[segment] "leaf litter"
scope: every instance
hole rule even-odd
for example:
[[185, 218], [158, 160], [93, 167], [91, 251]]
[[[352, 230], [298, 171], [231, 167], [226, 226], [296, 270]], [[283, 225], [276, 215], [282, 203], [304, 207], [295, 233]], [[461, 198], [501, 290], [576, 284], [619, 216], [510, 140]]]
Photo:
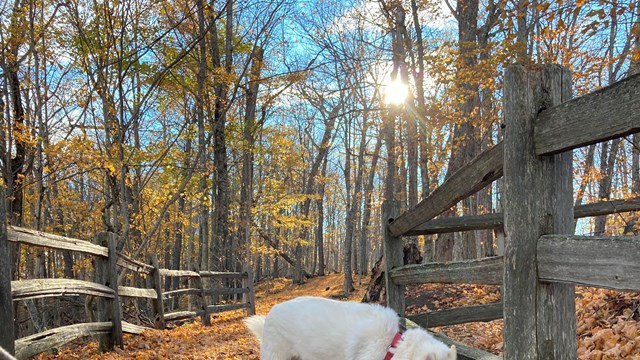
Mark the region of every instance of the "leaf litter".
[[[64, 347], [55, 354], [39, 354], [36, 359], [63, 359], [120, 360], [124, 359], [233, 360], [259, 360], [259, 343], [247, 330], [241, 320], [246, 316], [243, 310], [211, 315], [212, 326], [203, 327], [199, 319], [168, 330], [148, 330], [139, 335], [124, 335], [124, 350], [117, 349], [103, 354], [99, 353], [97, 343], [90, 341], [84, 344]], [[576, 287], [577, 337], [578, 360], [608, 360], [621, 359], [640, 360], [640, 293], [629, 293], [603, 289]], [[407, 286], [407, 314], [415, 314], [458, 307], [493, 303], [500, 301], [500, 290], [499, 286], [433, 284]], [[342, 299], [342, 277], [339, 273], [310, 279], [304, 285], [293, 285], [289, 279], [264, 280], [256, 285], [257, 314], [265, 314], [276, 304], [298, 296], [309, 295]], [[439, 327], [432, 330], [443, 332], [453, 339], [498, 355], [502, 354], [503, 347], [502, 334], [503, 320], [490, 321]], [[346, 300], [359, 301], [367, 287], [364, 283]]]

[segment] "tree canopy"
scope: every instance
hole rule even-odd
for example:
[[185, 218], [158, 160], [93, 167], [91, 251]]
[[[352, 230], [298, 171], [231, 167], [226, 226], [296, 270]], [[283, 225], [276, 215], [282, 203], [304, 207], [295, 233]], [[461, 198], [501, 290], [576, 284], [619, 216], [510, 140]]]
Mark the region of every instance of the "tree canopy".
[[[640, 62], [640, 4], [635, 0], [592, 1], [416, 0], [338, 1], [260, 0], [211, 2], [203, 1], [89, 1], [11, 0], [0, 6], [0, 118], [0, 165], [10, 223], [88, 240], [102, 230], [118, 234], [118, 249], [138, 259], [155, 252], [168, 267], [234, 271], [251, 266], [257, 277], [286, 275], [303, 282], [305, 275], [344, 270], [344, 291], [348, 293], [381, 254], [380, 205], [383, 199], [398, 199], [403, 209], [411, 208], [460, 167], [501, 140], [503, 68], [512, 63], [559, 63], [572, 71], [577, 96], [637, 73]], [[636, 135], [575, 150], [575, 204], [637, 196], [640, 191], [640, 141]], [[410, 239], [430, 261], [491, 256], [503, 251], [498, 236], [489, 230], [453, 235]], [[13, 278], [32, 275], [78, 274], [88, 263], [67, 253], [15, 248]], [[460, 203], [443, 216], [484, 214], [501, 210], [501, 182]], [[578, 233], [634, 233], [637, 216], [633, 213], [577, 222]], [[406, 86], [406, 96], [388, 101]]]

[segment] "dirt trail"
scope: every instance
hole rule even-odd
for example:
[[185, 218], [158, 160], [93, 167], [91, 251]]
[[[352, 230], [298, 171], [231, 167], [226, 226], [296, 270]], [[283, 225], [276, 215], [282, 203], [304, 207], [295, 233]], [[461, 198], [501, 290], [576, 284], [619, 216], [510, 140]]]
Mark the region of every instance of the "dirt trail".
[[[124, 342], [124, 350], [117, 349], [112, 352], [103, 354], [98, 353], [96, 342], [90, 342], [85, 345], [77, 344], [77, 346], [63, 348], [58, 355], [42, 354], [36, 358], [40, 360], [51, 359], [73, 360], [88, 359], [97, 360], [150, 359], [205, 360], [259, 360], [259, 346], [255, 338], [250, 335], [242, 323], [245, 314], [244, 309], [220, 314], [212, 315], [212, 327], [203, 327], [199, 320], [168, 330], [149, 330], [139, 336], [125, 335]], [[339, 298], [342, 294], [342, 274], [332, 274], [322, 277], [316, 277], [299, 286], [294, 286], [290, 280], [282, 279], [269, 280], [259, 283], [256, 288], [257, 314], [266, 314], [276, 304], [298, 296], [308, 295]], [[362, 297], [365, 289], [363, 284], [348, 299], [359, 301]]]

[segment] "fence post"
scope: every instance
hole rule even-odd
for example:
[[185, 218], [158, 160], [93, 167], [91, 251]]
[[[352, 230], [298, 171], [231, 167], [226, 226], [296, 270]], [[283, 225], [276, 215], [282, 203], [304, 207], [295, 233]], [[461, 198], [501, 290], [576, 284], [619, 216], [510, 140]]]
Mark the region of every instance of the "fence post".
[[404, 317], [405, 307], [404, 291], [405, 287], [401, 285], [394, 284], [389, 274], [389, 270], [403, 265], [403, 244], [402, 237], [393, 237], [388, 228], [389, 223], [399, 216], [400, 212], [400, 207], [398, 202], [394, 200], [385, 200], [382, 205], [382, 220], [384, 235], [383, 246], [385, 266], [385, 275], [387, 306], [396, 311], [402, 317]]
[[122, 349], [124, 349], [122, 323], [122, 310], [118, 290], [118, 280], [117, 261], [118, 257], [117, 250], [117, 241], [114, 233], [109, 233], [108, 236], [107, 243], [109, 258], [108, 256], [109, 276], [109, 285], [114, 291], [114, 298], [112, 303], [113, 307], [112, 311], [113, 315], [113, 332], [114, 344], [118, 346]]
[[100, 351], [111, 351], [115, 345], [123, 348], [123, 341], [121, 317], [121, 311], [118, 294], [118, 285], [116, 241], [113, 233], [99, 233], [96, 237], [96, 243], [109, 249], [107, 259], [99, 257], [95, 257], [95, 281], [100, 284], [107, 286], [114, 290], [114, 299], [97, 298], [97, 320], [100, 322], [113, 322], [111, 334], [99, 335]]
[[247, 316], [255, 315], [256, 311], [255, 308], [255, 296], [253, 282], [253, 278], [251, 269], [249, 264], [247, 267], [246, 274], [242, 279], [242, 288], [248, 289], [248, 293], [243, 293], [242, 298], [243, 302], [248, 305], [246, 309]]
[[156, 291], [157, 295], [156, 299], [152, 299], [152, 313], [156, 330], [157, 329], [165, 329], [164, 311], [163, 302], [163, 297], [161, 279], [159, 264], [158, 258], [156, 254], [150, 254], [149, 257], [149, 264], [153, 266], [153, 269], [147, 278], [147, 284], [148, 288], [152, 288]]
[[5, 203], [5, 190], [3, 185], [0, 185], [0, 323], [4, 329], [0, 333], [0, 347], [4, 348], [10, 354], [15, 355], [15, 343], [14, 315], [11, 288], [11, 275], [12, 273], [9, 246], [7, 235], [7, 221]]
[[572, 180], [572, 152], [539, 158], [535, 153], [534, 131], [537, 114], [542, 110], [570, 99], [571, 95], [571, 75], [568, 69], [556, 65], [530, 66], [511, 65], [505, 70], [504, 91], [505, 106], [504, 177], [505, 182], [504, 203], [506, 241], [504, 280], [504, 358], [521, 360], [538, 359], [576, 359], [575, 289], [573, 285], [539, 283], [537, 277], [537, 243], [540, 235], [556, 233], [573, 233]]
[[[195, 287], [200, 290], [198, 294], [199, 301], [196, 304], [196, 309], [200, 309], [201, 313], [201, 321], [204, 326], [211, 326], [211, 318], [209, 313], [207, 309], [208, 305], [207, 301], [204, 287], [202, 277], [197, 277], [192, 279], [195, 283]], [[196, 264], [192, 270], [200, 274], [200, 270], [198, 265]]]

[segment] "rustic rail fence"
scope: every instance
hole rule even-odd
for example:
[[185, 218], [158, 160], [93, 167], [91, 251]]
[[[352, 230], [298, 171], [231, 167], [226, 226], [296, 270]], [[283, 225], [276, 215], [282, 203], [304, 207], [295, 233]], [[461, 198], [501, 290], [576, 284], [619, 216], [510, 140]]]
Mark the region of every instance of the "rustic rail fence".
[[[7, 241], [28, 245], [60, 250], [71, 251], [93, 256], [94, 271], [94, 281], [60, 278], [32, 279], [11, 281], [10, 293], [1, 295], [11, 298], [13, 302], [49, 297], [89, 295], [97, 300], [96, 320], [54, 328], [15, 340], [15, 356], [20, 360], [65, 344], [76, 339], [87, 336], [96, 336], [99, 340], [101, 349], [107, 351], [116, 346], [123, 347], [123, 333], [139, 334], [149, 327], [132, 324], [122, 319], [122, 298], [149, 299], [154, 328], [164, 329], [168, 321], [188, 320], [200, 315], [204, 325], [210, 325], [210, 314], [245, 308], [248, 314], [255, 314], [255, 299], [252, 280], [249, 273], [175, 270], [159, 268], [157, 255], [150, 255], [148, 264], [138, 261], [116, 251], [116, 240], [114, 234], [106, 233], [97, 234], [95, 242], [64, 237], [18, 227], [8, 226], [7, 231]], [[132, 271], [147, 278], [146, 287], [120, 286], [118, 278], [122, 271]], [[178, 298], [184, 295], [190, 296], [189, 307], [193, 303], [193, 310], [181, 310], [165, 313], [164, 300]], [[203, 287], [202, 278], [233, 278], [242, 279], [242, 287]], [[162, 291], [162, 277], [189, 278], [189, 288]], [[212, 296], [243, 294], [242, 302], [225, 304], [208, 304], [208, 298]], [[1, 268], [0, 272], [11, 274], [11, 268]], [[14, 326], [13, 321], [2, 325], [3, 329]]]
[[[415, 207], [400, 215], [398, 202], [388, 201], [383, 204], [385, 272], [388, 305], [401, 315], [405, 315], [404, 285], [430, 282], [502, 285], [503, 300], [498, 303], [431, 312], [407, 317], [424, 328], [504, 318], [504, 359], [576, 359], [575, 284], [640, 292], [640, 236], [573, 236], [576, 218], [640, 210], [640, 199], [618, 200], [573, 207], [572, 202], [572, 149], [640, 131], [640, 74], [593, 93], [571, 100], [571, 73], [557, 65], [527, 66], [514, 65], [507, 68], [505, 74], [505, 126], [504, 141], [480, 155], [453, 175]], [[503, 227], [506, 238], [505, 256], [462, 261], [403, 266], [402, 237], [420, 235]], [[484, 188], [500, 177], [504, 177], [504, 213], [441, 219], [433, 219], [465, 198]], [[444, 342], [457, 344], [459, 359], [500, 359], [492, 354], [465, 346], [438, 335]]]

